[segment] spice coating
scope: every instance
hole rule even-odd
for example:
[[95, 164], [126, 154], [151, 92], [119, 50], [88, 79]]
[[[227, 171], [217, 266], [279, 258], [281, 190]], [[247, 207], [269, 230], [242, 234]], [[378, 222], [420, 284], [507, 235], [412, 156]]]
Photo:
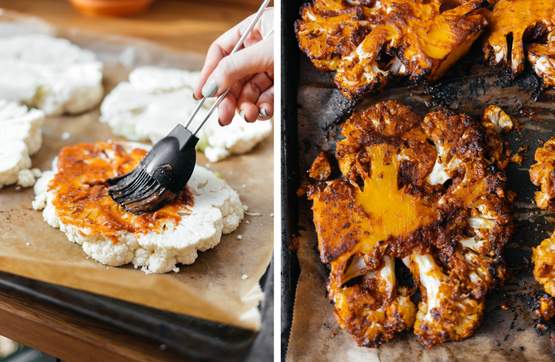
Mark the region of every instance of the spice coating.
[[482, 7], [482, 0], [471, 0], [452, 6], [452, 2], [441, 0], [424, 1], [388, 0], [366, 1], [315, 0], [301, 8], [301, 18], [296, 23], [296, 33], [300, 48], [305, 52], [317, 68], [324, 71], [336, 71], [335, 80], [338, 87], [345, 96], [355, 99], [365, 93], [379, 91], [394, 77], [408, 77], [412, 80], [428, 79], [435, 80], [439, 78], [461, 57], [466, 54], [472, 44], [487, 25], [485, 17], [477, 11]]
[[498, 0], [495, 5], [492, 12], [487, 17], [492, 28], [484, 46], [484, 55], [487, 61], [495, 65], [504, 65], [510, 68], [514, 76], [524, 72], [526, 56], [530, 62], [536, 74], [542, 78], [545, 86], [555, 86], [555, 0]]
[[[540, 299], [540, 306], [539, 311], [541, 316], [546, 320], [551, 319], [555, 314], [555, 230], [550, 237], [544, 240], [532, 250], [533, 271], [534, 277], [543, 287], [545, 291], [550, 296], [545, 296]], [[539, 209], [555, 210], [555, 137], [552, 137], [536, 150], [535, 155], [535, 159], [536, 163], [531, 166], [529, 172], [532, 183], [542, 188], [535, 193], [535, 201]]]
[[[470, 336], [480, 323], [487, 292], [505, 276], [501, 252], [512, 231], [512, 224], [505, 187], [504, 170], [498, 167], [496, 147], [503, 142], [486, 142], [486, 135], [498, 138], [497, 134], [488, 134], [484, 126], [467, 116], [454, 114], [444, 110], [429, 113], [422, 119], [405, 106], [392, 101], [385, 101], [353, 114], [342, 127], [342, 140], [337, 143], [336, 157], [341, 173], [340, 177], [323, 181], [317, 178], [308, 188], [308, 194], [313, 203], [313, 219], [316, 229], [321, 260], [330, 266], [328, 294], [335, 307], [336, 316], [340, 326], [348, 331], [360, 346], [377, 346], [393, 338], [402, 331], [412, 329], [420, 342], [428, 347], [450, 340], [459, 340]], [[420, 291], [421, 300], [415, 300], [414, 290], [403, 280], [398, 280], [396, 258], [402, 260]], [[317, 159], [322, 169], [322, 155]]]
[[63, 148], [59, 154], [57, 161], [57, 172], [49, 184], [49, 191], [55, 191], [53, 202], [58, 216], [63, 223], [75, 226], [82, 230], [87, 230], [88, 235], [100, 235], [117, 240], [116, 236], [122, 232], [141, 233], [147, 233], [151, 231], [162, 231], [165, 226], [169, 224], [178, 225], [182, 214], [188, 213], [193, 203], [192, 193], [185, 191], [176, 200], [155, 212], [138, 215], [127, 212], [109, 196], [106, 181], [110, 178], [127, 173], [134, 169], [148, 152], [141, 148], [133, 148], [128, 150], [120, 144], [108, 142], [101, 142], [92, 144], [79, 144]]

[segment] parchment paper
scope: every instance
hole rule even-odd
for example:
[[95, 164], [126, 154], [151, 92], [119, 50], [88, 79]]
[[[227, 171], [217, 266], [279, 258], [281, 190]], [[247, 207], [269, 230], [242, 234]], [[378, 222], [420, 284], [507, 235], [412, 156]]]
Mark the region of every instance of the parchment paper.
[[[23, 276], [116, 298], [172, 312], [180, 313], [250, 329], [259, 329], [260, 319], [257, 307], [263, 296], [258, 282], [269, 265], [273, 248], [273, 159], [271, 137], [249, 154], [230, 158], [216, 164], [208, 164], [205, 158], [199, 154], [199, 163], [219, 173], [240, 195], [242, 202], [248, 206], [250, 213], [235, 232], [222, 238], [221, 243], [214, 249], [201, 253], [193, 265], [181, 267], [181, 272], [161, 275], [147, 275], [130, 267], [107, 267], [88, 259], [79, 246], [68, 241], [63, 233], [49, 226], [43, 221], [41, 213], [32, 209], [33, 188], [17, 190], [15, 186], [0, 190], [0, 270]], [[0, 13], [0, 34], [7, 32], [52, 32], [68, 38], [82, 47], [95, 51], [105, 64], [105, 89], [107, 93], [118, 81], [126, 79], [131, 68], [141, 65], [161, 65], [196, 69], [201, 65], [202, 55], [173, 52], [155, 45], [133, 39], [85, 34], [75, 30], [55, 30], [35, 19], [24, 18], [22, 22], [13, 22], [22, 18], [15, 13]], [[52, 160], [63, 146], [83, 142], [90, 142], [115, 138], [107, 126], [98, 121], [99, 113], [97, 109], [81, 115], [48, 118], [43, 129], [44, 139], [42, 148], [33, 159], [33, 167], [50, 170]], [[62, 139], [64, 131], [71, 135], [66, 141]]]
[[[513, 208], [515, 232], [504, 253], [508, 268], [508, 276], [504, 286], [491, 292], [488, 297], [482, 323], [472, 337], [460, 342], [449, 342], [429, 350], [421, 346], [410, 331], [375, 349], [357, 347], [349, 335], [338, 326], [333, 313], [333, 307], [325, 295], [328, 272], [319, 260], [309, 203], [301, 199], [299, 223], [300, 236], [292, 242], [297, 248], [300, 270], [295, 298], [291, 331], [288, 345], [287, 362], [320, 361], [555, 361], [550, 345], [550, 331], [542, 335], [536, 332], [532, 310], [535, 297], [541, 289], [532, 277], [530, 260], [531, 246], [536, 245], [553, 230], [553, 213], [538, 210], [533, 201], [534, 186], [529, 181], [528, 171], [536, 148], [555, 133], [555, 90], [546, 91], [535, 101], [537, 81], [529, 72], [512, 83], [494, 69], [480, 64], [481, 50], [476, 48], [448, 74], [448, 78], [431, 89], [425, 86], [395, 85], [380, 95], [368, 97], [356, 107], [360, 108], [383, 99], [395, 99], [410, 106], [418, 113], [422, 114], [434, 108], [440, 101], [453, 110], [480, 117], [487, 104], [498, 104], [518, 123], [517, 129], [507, 136], [513, 151], [525, 145], [523, 165], [511, 164], [507, 171], [509, 189], [518, 193]], [[301, 63], [298, 99], [298, 130], [299, 170], [306, 170], [320, 150], [334, 150], [340, 125], [352, 106], [335, 89], [328, 75], [317, 72], [304, 58]]]

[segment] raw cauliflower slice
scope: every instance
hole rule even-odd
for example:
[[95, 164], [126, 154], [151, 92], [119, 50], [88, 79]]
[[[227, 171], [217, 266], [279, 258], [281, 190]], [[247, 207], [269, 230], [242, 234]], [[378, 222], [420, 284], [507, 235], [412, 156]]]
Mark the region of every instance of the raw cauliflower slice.
[[34, 109], [28, 109], [26, 106], [0, 99], [0, 126], [3, 130], [0, 134], [0, 142], [11, 140], [20, 140], [24, 142], [28, 150], [29, 155], [35, 154], [40, 148], [42, 144], [42, 132], [41, 128], [44, 120], [44, 112]]
[[[129, 76], [129, 81], [120, 83], [105, 99], [101, 106], [101, 121], [109, 124], [113, 132], [130, 140], [137, 141], [149, 140], [154, 143], [167, 134], [176, 124], [186, 122], [196, 105], [196, 101], [192, 98], [193, 89], [200, 73], [183, 70], [148, 66], [135, 69]], [[198, 149], [203, 152], [211, 162], [219, 161], [233, 154], [242, 154], [248, 152], [272, 133], [272, 122], [260, 122], [248, 123], [237, 114], [230, 125], [224, 128], [219, 125], [216, 111], [207, 123], [200, 131]], [[190, 128], [195, 129], [214, 101], [208, 100], [197, 116]]]
[[29, 169], [31, 166], [31, 160], [28, 153], [27, 148], [23, 141], [19, 140], [13, 140], [11, 141], [5, 142], [0, 150], [0, 185], [10, 185], [17, 182], [19, 172], [25, 169]]
[[30, 156], [36, 153], [40, 148], [42, 144], [42, 133], [41, 129], [44, 118], [43, 112], [35, 109], [30, 110], [25, 106], [3, 100], [0, 99], [0, 127], [2, 131], [0, 134], [0, 166], [0, 187], [17, 183], [19, 185], [23, 187], [28, 187], [33, 185], [37, 174], [40, 176], [40, 171], [36, 169], [31, 170], [31, 161]]
[[[217, 114], [213, 114], [210, 119], [201, 130], [200, 139], [198, 149], [204, 153], [208, 160], [215, 162], [222, 160], [234, 154], [242, 154], [247, 153], [269, 136], [272, 132], [272, 126], [271, 121], [260, 121], [252, 123], [247, 122], [237, 114], [230, 125], [223, 127], [218, 124]], [[151, 138], [154, 143], [159, 139]]]
[[49, 115], [58, 115], [64, 113], [78, 113], [86, 111], [97, 105], [103, 96], [102, 77], [102, 64], [91, 51], [82, 49], [66, 40], [41, 34], [28, 34], [24, 35], [0, 38], [0, 98], [23, 103], [29, 106], [39, 108]]
[[[193, 204], [178, 213], [181, 219], [176, 223], [164, 220], [160, 227], [149, 225], [145, 232], [139, 231], [134, 232], [121, 229], [111, 235], [100, 232], [89, 224], [79, 224], [80, 220], [67, 222], [67, 211], [60, 207], [57, 191], [54, 181], [58, 171], [59, 158], [53, 166], [53, 170], [45, 172], [35, 185], [35, 197], [32, 208], [43, 211], [44, 220], [50, 225], [61, 230], [69, 240], [81, 246], [84, 252], [93, 259], [105, 265], [119, 266], [131, 263], [146, 273], [162, 273], [178, 270], [177, 264], [192, 264], [196, 259], [199, 251], [205, 251], [216, 246], [221, 240], [222, 234], [232, 233], [239, 225], [244, 216], [244, 208], [237, 193], [224, 181], [205, 168], [197, 166], [187, 185]], [[100, 150], [97, 154], [84, 163], [106, 162], [111, 163], [125, 153], [116, 155], [111, 151], [132, 153], [134, 148], [142, 148], [142, 145], [128, 143], [124, 144], [125, 152], [115, 144], [98, 143], [91, 145], [79, 145], [70, 147], [88, 147], [95, 152]], [[111, 213], [115, 212], [123, 220], [141, 216], [135, 216], [126, 212], [109, 199], [103, 201], [108, 203]], [[106, 216], [97, 210], [89, 210], [93, 215], [86, 215], [94, 222]], [[89, 185], [85, 182], [82, 187], [97, 187]], [[158, 212], [165, 213], [164, 208]]]

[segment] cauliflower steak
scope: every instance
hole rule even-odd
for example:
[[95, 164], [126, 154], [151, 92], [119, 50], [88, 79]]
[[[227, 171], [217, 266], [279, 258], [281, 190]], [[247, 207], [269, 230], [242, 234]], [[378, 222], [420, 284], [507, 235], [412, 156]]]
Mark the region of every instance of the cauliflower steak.
[[524, 69], [525, 60], [527, 56], [535, 73], [542, 78], [545, 86], [555, 86], [555, 0], [499, 0], [495, 5], [493, 11], [489, 16], [489, 21], [491, 25], [491, 32], [486, 41], [484, 48], [484, 53], [486, 60], [495, 65], [503, 64], [509, 67], [514, 75], [520, 74]]
[[469, 0], [455, 6], [451, 2], [443, 0], [424, 1], [388, 0], [367, 1], [329, 0], [314, 0], [301, 8], [301, 18], [296, 23], [296, 32], [299, 45], [318, 69], [326, 71], [335, 71], [335, 82], [343, 94], [349, 97], [357, 97], [365, 93], [377, 91], [384, 87], [392, 77], [409, 77], [412, 81], [424, 78], [435, 80], [441, 77], [460, 57], [464, 55], [486, 26], [487, 22], [484, 16], [477, 11], [483, 6], [480, 0]]
[[[532, 258], [534, 266], [533, 272], [536, 280], [543, 286], [546, 293], [555, 298], [555, 232], [550, 237], [544, 240], [536, 247], [532, 251]], [[540, 308], [542, 316], [551, 315], [555, 312], [555, 308], [552, 307], [552, 312], [547, 314], [546, 308]]]
[[177, 199], [155, 212], [137, 215], [127, 212], [108, 195], [106, 179], [127, 173], [137, 166], [147, 153], [147, 149], [139, 144], [125, 143], [99, 142], [88, 144], [79, 144], [63, 148], [54, 163], [54, 170], [45, 172], [35, 185], [35, 199], [32, 206], [36, 209], [43, 209], [43, 217], [48, 224], [61, 230], [70, 241], [80, 245], [86, 254], [102, 264], [118, 266], [130, 263], [148, 273], [163, 273], [178, 269], [176, 264], [191, 264], [197, 259], [197, 250], [204, 251], [214, 247], [220, 242], [222, 234], [229, 234], [237, 228], [244, 215], [244, 209], [235, 191], [210, 171], [199, 166], [196, 167], [186, 187]]
[[103, 96], [103, 64], [93, 52], [81, 48], [65, 39], [57, 38], [42, 34], [25, 34], [21, 35], [0, 37], [0, 99], [21, 103], [40, 109], [47, 115], [59, 115], [63, 113], [78, 114], [94, 108], [101, 100]]
[[542, 209], [555, 210], [555, 137], [553, 137], [545, 142], [543, 146], [538, 148], [535, 153], [535, 164], [531, 166], [529, 171], [531, 180], [533, 184], [540, 187], [540, 191], [535, 192], [535, 201], [538, 207]]
[[44, 120], [44, 114], [41, 110], [29, 109], [26, 106], [0, 99], [0, 127], [2, 127], [2, 132], [0, 135], [0, 143], [3, 145], [0, 148], [0, 188], [7, 185], [16, 184], [23, 187], [30, 187], [35, 183], [35, 179], [40, 177], [40, 170], [32, 167], [31, 156], [37, 153], [42, 145], [42, 127]]
[[[493, 156], [500, 153], [490, 147], [501, 144], [486, 142], [486, 129], [466, 115], [453, 114], [443, 110], [429, 113], [422, 119], [407, 107], [393, 101], [385, 101], [353, 114], [344, 124], [341, 131], [343, 139], [337, 143], [336, 156], [340, 177], [332, 178], [334, 163], [322, 153], [309, 174], [314, 179], [307, 189], [308, 196], [313, 202], [313, 215], [321, 261], [330, 267], [328, 294], [334, 305], [338, 324], [350, 333], [359, 345], [376, 346], [393, 338], [399, 333], [412, 328], [420, 342], [428, 347], [450, 340], [459, 340], [471, 335], [480, 322], [486, 294], [504, 274], [501, 252], [510, 235], [512, 226], [505, 189], [505, 176]], [[402, 269], [409, 270], [421, 296], [418, 302], [409, 277], [403, 278]]]
[[[555, 299], [549, 297], [555, 297], [555, 231], [551, 236], [543, 241], [532, 250], [532, 260], [534, 265], [533, 272], [535, 278], [543, 287], [545, 291], [550, 296], [544, 296], [540, 300], [539, 312], [544, 319], [548, 320], [555, 316]], [[534, 185], [541, 187], [540, 191], [537, 191], [535, 195], [535, 202], [539, 208], [555, 211], [555, 137], [552, 137], [541, 147], [536, 150], [535, 155], [536, 164], [532, 165], [529, 171], [531, 180]]]
[[[134, 69], [129, 76], [129, 81], [120, 83], [106, 96], [101, 105], [101, 121], [107, 123], [115, 134], [122, 136], [131, 141], [140, 141], [149, 140], [154, 144], [168, 134], [177, 123], [185, 123], [197, 105], [193, 98], [193, 89], [200, 72], [189, 71], [178, 69], [149, 66], [144, 66]], [[235, 154], [247, 153], [264, 140], [272, 133], [272, 121], [248, 123], [245, 119], [236, 113], [231, 124], [224, 128], [219, 125], [217, 112], [215, 112], [197, 134], [199, 141], [196, 148], [203, 152], [210, 162], [216, 162]], [[208, 99], [200, 110], [201, 114], [193, 120], [190, 129], [196, 129], [205, 115], [213, 104], [213, 100]]]

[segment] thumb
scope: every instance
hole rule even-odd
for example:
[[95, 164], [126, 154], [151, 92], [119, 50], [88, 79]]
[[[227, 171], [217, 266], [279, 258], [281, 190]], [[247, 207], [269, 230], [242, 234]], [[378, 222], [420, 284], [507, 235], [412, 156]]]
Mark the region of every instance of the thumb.
[[217, 66], [203, 88], [202, 93], [204, 97], [216, 96], [228, 89], [234, 84], [244, 78], [259, 73], [273, 71], [273, 41], [270, 37], [251, 46], [243, 49], [222, 59]]

